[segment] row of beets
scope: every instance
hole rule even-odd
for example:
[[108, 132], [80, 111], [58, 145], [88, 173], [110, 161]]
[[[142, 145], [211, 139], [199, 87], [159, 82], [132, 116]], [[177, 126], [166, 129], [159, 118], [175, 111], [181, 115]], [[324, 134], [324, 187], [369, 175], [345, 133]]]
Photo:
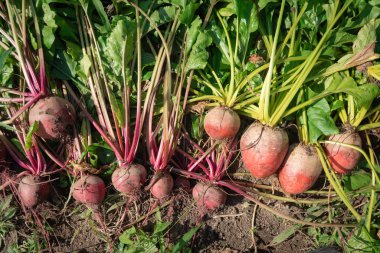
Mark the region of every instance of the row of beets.
[[[257, 123], [253, 123], [244, 132], [240, 140], [240, 149], [243, 163], [253, 176], [257, 178], [264, 178], [274, 174], [279, 170], [279, 181], [284, 191], [291, 194], [299, 194], [311, 188], [319, 177], [323, 168], [315, 147], [311, 145], [301, 144], [294, 144], [289, 147], [289, 139], [286, 131], [280, 128], [273, 128]], [[327, 143], [325, 146], [325, 151], [333, 169], [338, 173], [345, 174], [352, 170], [357, 164], [361, 156], [359, 151], [341, 144], [348, 144], [362, 147], [361, 139], [358, 133], [351, 129], [343, 132], [343, 133], [330, 136], [328, 140], [335, 143]], [[219, 140], [234, 137], [240, 129], [240, 119], [237, 113], [230, 109], [225, 107], [215, 107], [209, 111], [204, 120], [204, 129], [211, 138]]]

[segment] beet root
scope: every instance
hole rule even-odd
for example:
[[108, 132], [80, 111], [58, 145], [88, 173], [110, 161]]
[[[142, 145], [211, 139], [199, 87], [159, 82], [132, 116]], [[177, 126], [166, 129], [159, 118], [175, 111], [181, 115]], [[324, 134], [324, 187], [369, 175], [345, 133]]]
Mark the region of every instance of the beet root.
[[147, 177], [147, 172], [143, 165], [137, 164], [129, 164], [131, 165], [122, 166], [115, 170], [112, 175], [112, 183], [115, 189], [123, 194], [130, 195], [135, 195], [139, 191], [141, 187], [145, 182]]
[[297, 194], [302, 193], [306, 191], [312, 187], [317, 180], [322, 171], [323, 168], [315, 147], [307, 145], [300, 144], [296, 145], [292, 145], [286, 158], [280, 170], [279, 175], [279, 180], [282, 187], [285, 192], [292, 194]]
[[151, 192], [154, 197], [158, 199], [161, 199], [167, 196], [172, 192], [174, 184], [174, 182], [173, 177], [169, 174], [171, 173], [163, 173], [165, 174], [161, 175], [159, 179], [154, 183], [150, 189]]
[[240, 119], [237, 113], [230, 108], [226, 107], [218, 106], [220, 107], [215, 107], [208, 112], [205, 117], [204, 122], [204, 128], [206, 132], [212, 139], [219, 140], [229, 138], [231, 138], [235, 136], [239, 130], [240, 126]]
[[243, 134], [240, 141], [240, 148], [243, 162], [245, 166], [255, 178], [264, 178], [275, 173], [283, 161], [287, 153], [289, 145], [289, 140], [286, 132], [282, 129], [265, 126], [260, 123], [254, 123]]
[[72, 193], [75, 200], [81, 203], [85, 204], [89, 206], [96, 206], [100, 204], [104, 199], [106, 190], [105, 185], [103, 181], [100, 177], [93, 175], [85, 175], [75, 182], [72, 187]]
[[210, 211], [214, 210], [221, 206], [225, 204], [227, 197], [226, 193], [217, 187], [200, 182], [195, 185], [192, 192], [193, 197], [196, 202], [198, 206], [198, 207], [206, 209]]
[[35, 206], [41, 201], [46, 199], [49, 193], [49, 184], [45, 182], [41, 182], [41, 180], [39, 177], [31, 175], [26, 175], [28, 176], [23, 177], [19, 184], [18, 189], [18, 193], [21, 200], [22, 204], [29, 208], [31, 208]]
[[62, 98], [58, 97], [48, 97], [41, 99], [30, 109], [29, 114], [29, 124], [31, 125], [35, 122], [39, 122], [39, 126], [35, 134], [43, 138], [51, 140], [58, 140], [66, 137], [72, 133], [73, 127], [75, 122], [76, 114], [74, 107], [66, 100]]
[[[334, 170], [338, 173], [345, 174], [354, 169], [361, 157], [361, 153], [358, 151], [348, 147], [346, 147], [338, 143], [331, 144], [329, 142], [325, 147], [326, 153], [329, 160]], [[347, 131], [340, 134], [330, 136], [328, 141], [334, 141], [357, 146], [362, 148], [362, 142], [360, 137], [358, 133], [351, 131]]]

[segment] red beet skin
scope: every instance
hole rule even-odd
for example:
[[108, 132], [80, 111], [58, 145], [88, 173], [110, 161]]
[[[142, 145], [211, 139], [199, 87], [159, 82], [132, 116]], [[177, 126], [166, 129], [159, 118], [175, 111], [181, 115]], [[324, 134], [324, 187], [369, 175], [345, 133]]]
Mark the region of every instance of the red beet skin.
[[285, 192], [292, 194], [297, 194], [302, 193], [306, 191], [312, 187], [318, 178], [321, 173], [323, 168], [315, 148], [311, 146], [300, 144], [296, 145], [292, 145], [288, 154], [280, 170], [279, 175], [279, 180], [282, 187]]
[[240, 142], [240, 148], [243, 162], [245, 166], [255, 178], [264, 178], [275, 173], [283, 161], [287, 153], [289, 145], [289, 142], [287, 134], [283, 129], [265, 126], [260, 123], [254, 123], [248, 128], [242, 136]]
[[62, 98], [58, 97], [48, 97], [41, 99], [30, 109], [29, 114], [29, 124], [32, 125], [35, 121], [39, 122], [39, 126], [35, 134], [43, 138], [51, 140], [58, 140], [66, 137], [72, 133], [73, 126], [75, 123], [76, 113], [74, 107], [66, 100]]
[[194, 200], [195, 200], [198, 206], [198, 207], [208, 209], [206, 210], [212, 211], [225, 204], [227, 197], [226, 193], [222, 191], [222, 190], [215, 186], [209, 185], [202, 182], [201, 183], [197, 183], [194, 187], [192, 192]]
[[85, 175], [75, 182], [72, 187], [73, 187], [73, 196], [75, 200], [79, 202], [90, 206], [95, 205], [95, 206], [101, 204], [101, 203], [104, 199], [106, 190], [105, 189], [105, 185], [103, 181], [100, 177], [93, 175]]
[[30, 175], [26, 175], [28, 176], [23, 177], [19, 184], [18, 188], [18, 192], [21, 200], [23, 204], [24, 205], [29, 208], [31, 208], [37, 205], [41, 200], [45, 200], [47, 198], [49, 191], [49, 185], [50, 184], [41, 182], [40, 178], [35, 176]]
[[[341, 174], [345, 174], [354, 169], [361, 157], [361, 153], [358, 151], [348, 147], [345, 147], [338, 143], [332, 144], [328, 143], [325, 147], [326, 153], [331, 164], [333, 168], [336, 172]], [[356, 145], [354, 146], [362, 147], [361, 139], [358, 133], [351, 131], [347, 131], [340, 134], [330, 136], [329, 140], [347, 144]]]
[[129, 164], [131, 165], [122, 166], [115, 170], [112, 175], [112, 183], [116, 190], [124, 194], [128, 195], [132, 195], [137, 193], [145, 182], [146, 181], [147, 173], [146, 169], [140, 164]]
[[204, 124], [204, 128], [206, 132], [211, 138], [216, 140], [220, 140], [228, 138], [231, 138], [235, 136], [239, 130], [240, 126], [240, 119], [237, 113], [229, 108], [219, 106], [221, 107], [215, 107], [208, 112], [205, 117]]
[[174, 182], [173, 177], [169, 174], [171, 173], [166, 173], [160, 177], [152, 186], [150, 190], [153, 196], [158, 199], [161, 199], [167, 196], [172, 192], [174, 184]]

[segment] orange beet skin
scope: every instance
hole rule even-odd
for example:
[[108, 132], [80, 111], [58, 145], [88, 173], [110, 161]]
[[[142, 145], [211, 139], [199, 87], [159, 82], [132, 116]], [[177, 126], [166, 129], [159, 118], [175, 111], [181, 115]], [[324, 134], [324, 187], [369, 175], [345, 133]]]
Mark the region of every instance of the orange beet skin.
[[216, 140], [220, 140], [228, 138], [231, 138], [235, 136], [239, 130], [240, 126], [240, 119], [237, 113], [229, 108], [219, 106], [221, 107], [215, 107], [208, 112], [205, 117], [204, 124], [204, 128], [206, 132], [211, 138]]
[[280, 170], [279, 175], [279, 180], [282, 187], [285, 192], [292, 194], [297, 194], [302, 193], [306, 191], [312, 187], [318, 178], [321, 173], [323, 168], [315, 148], [311, 146], [300, 144], [296, 146], [293, 144]]
[[279, 128], [273, 128], [265, 126], [260, 123], [254, 123], [247, 129], [241, 138], [240, 143], [240, 148], [243, 162], [245, 166], [255, 178], [264, 178], [275, 173], [284, 159], [288, 150], [289, 144], [287, 133], [283, 130]]

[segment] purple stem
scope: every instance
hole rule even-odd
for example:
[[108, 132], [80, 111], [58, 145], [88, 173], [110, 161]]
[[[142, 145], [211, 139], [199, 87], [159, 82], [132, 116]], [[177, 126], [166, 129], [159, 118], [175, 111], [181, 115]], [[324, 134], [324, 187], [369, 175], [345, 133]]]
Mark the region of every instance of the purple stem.
[[4, 122], [2, 123], [9, 124], [11, 123], [16, 119], [25, 111], [32, 105], [36, 102], [41, 98], [43, 94], [41, 93], [39, 93], [32, 99], [18, 110], [9, 120], [7, 120]]
[[70, 94], [73, 98], [77, 104], [95, 128], [107, 143], [111, 148], [114, 152], [116, 156], [119, 161], [122, 161], [123, 158], [120, 152], [120, 151], [115, 145], [107, 136], [102, 129], [98, 124], [93, 118], [90, 114], [84, 107], [81, 103], [78, 98], [75, 94], [71, 88], [67, 83], [66, 86], [66, 87]]
[[184, 175], [191, 178], [200, 180], [205, 181], [211, 181], [209, 180], [205, 177], [199, 174], [192, 172], [190, 172], [188, 171], [175, 168], [171, 167], [173, 168], [170, 168], [170, 171], [173, 171], [174, 173]]
[[34, 98], [29, 97], [27, 98], [0, 98], [0, 102], [5, 103], [21, 103], [23, 102], [32, 100]]

